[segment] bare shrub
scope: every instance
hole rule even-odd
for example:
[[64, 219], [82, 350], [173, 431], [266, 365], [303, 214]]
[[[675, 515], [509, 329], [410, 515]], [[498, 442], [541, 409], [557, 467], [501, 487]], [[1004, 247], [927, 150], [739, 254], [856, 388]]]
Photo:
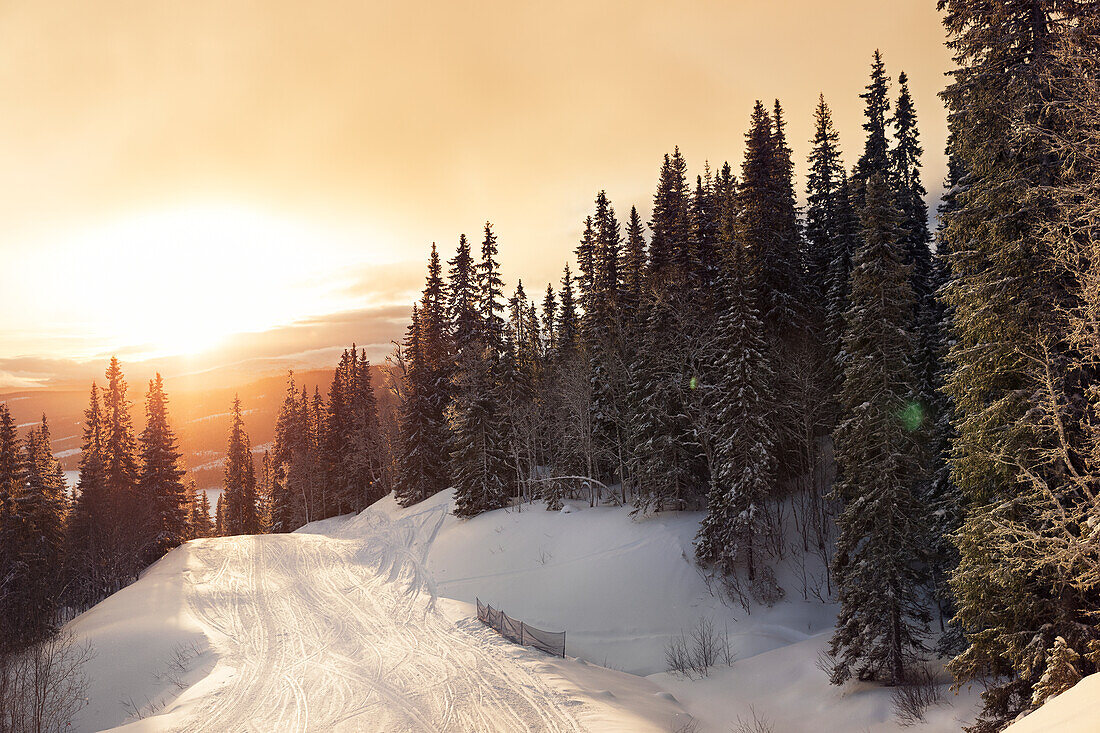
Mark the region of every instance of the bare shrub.
[[748, 718], [738, 717], [730, 733], [774, 733], [774, 726], [770, 719], [756, 712], [754, 708], [750, 705]]
[[780, 586], [772, 569], [766, 565], [760, 568], [751, 584], [750, 591], [753, 599], [759, 604], [771, 607], [785, 596], [785, 590]]
[[88, 680], [82, 669], [95, 655], [90, 644], [78, 642], [69, 631], [61, 631], [42, 641], [24, 649], [0, 653], [0, 730], [16, 733], [36, 733], [62, 731], [69, 728], [76, 714], [87, 702]]
[[828, 646], [819, 650], [816, 655], [815, 662], [815, 666], [827, 675], [831, 677], [836, 666], [836, 657], [830, 651]]
[[903, 726], [911, 726], [925, 722], [925, 713], [930, 706], [943, 704], [943, 694], [936, 681], [935, 673], [927, 664], [912, 668], [905, 682], [895, 687], [892, 693], [892, 701], [896, 720]]
[[698, 733], [699, 729], [699, 723], [697, 719], [692, 716], [685, 713], [675, 715], [670, 728], [673, 733]]
[[704, 677], [709, 675], [709, 669], [719, 663], [731, 665], [736, 658], [729, 644], [728, 630], [719, 633], [710, 619], [702, 617], [690, 631], [683, 630], [666, 645], [665, 654], [669, 671], [689, 677]]

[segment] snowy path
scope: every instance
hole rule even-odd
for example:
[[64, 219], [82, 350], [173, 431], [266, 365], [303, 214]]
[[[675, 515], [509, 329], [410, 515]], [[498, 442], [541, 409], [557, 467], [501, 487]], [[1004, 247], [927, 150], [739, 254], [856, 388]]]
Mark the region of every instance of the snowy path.
[[443, 510], [433, 509], [392, 522], [382, 516], [360, 516], [353, 536], [299, 534], [211, 539], [193, 543], [195, 559], [184, 588], [192, 614], [204, 625], [219, 659], [208, 691], [190, 710], [180, 729], [187, 731], [302, 731], [315, 730], [500, 731], [582, 730], [570, 708], [577, 704], [539, 679], [534, 664], [519, 658], [493, 635], [475, 625], [453, 623], [435, 609], [434, 589], [422, 563], [443, 518]]

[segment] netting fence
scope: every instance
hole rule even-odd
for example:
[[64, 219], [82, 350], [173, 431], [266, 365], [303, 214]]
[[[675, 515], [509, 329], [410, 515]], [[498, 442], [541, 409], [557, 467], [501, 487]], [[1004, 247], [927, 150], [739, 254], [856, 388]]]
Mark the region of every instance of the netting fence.
[[511, 641], [526, 646], [530, 646], [557, 656], [565, 657], [566, 632], [553, 632], [540, 629], [528, 625], [522, 621], [509, 617], [501, 609], [495, 609], [490, 605], [481, 603], [480, 599], [475, 598], [477, 607], [478, 619]]

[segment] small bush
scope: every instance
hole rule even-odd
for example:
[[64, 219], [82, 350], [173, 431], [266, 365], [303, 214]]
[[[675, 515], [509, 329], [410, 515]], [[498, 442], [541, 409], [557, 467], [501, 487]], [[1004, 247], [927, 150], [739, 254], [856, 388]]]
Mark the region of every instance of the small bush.
[[936, 681], [935, 674], [928, 665], [921, 665], [910, 670], [907, 680], [893, 689], [892, 701], [896, 719], [901, 726], [910, 726], [925, 722], [925, 711], [932, 705], [938, 705], [943, 702], [942, 693]]
[[739, 716], [730, 733], [774, 733], [774, 727], [771, 721], [763, 715], [757, 713], [754, 708], [750, 706], [748, 718], [743, 719]]
[[736, 660], [729, 643], [728, 631], [718, 632], [710, 619], [701, 618], [694, 628], [687, 632], [683, 630], [666, 645], [665, 654], [669, 671], [689, 677], [701, 677], [708, 676], [710, 668], [719, 663], [730, 665]]
[[69, 728], [75, 715], [87, 702], [86, 693], [89, 682], [82, 668], [95, 655], [90, 645], [77, 642], [70, 632], [61, 631], [40, 642], [19, 650], [0, 653], [0, 730], [21, 733], [62, 731]]

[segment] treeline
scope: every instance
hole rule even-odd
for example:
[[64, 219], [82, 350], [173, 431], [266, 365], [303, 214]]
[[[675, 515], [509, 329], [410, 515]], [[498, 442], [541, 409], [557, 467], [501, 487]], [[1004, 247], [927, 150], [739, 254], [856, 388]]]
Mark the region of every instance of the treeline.
[[[391, 491], [392, 485], [388, 445], [371, 376], [371, 366], [364, 352], [353, 347], [344, 351], [335, 372], [326, 403], [317, 387], [311, 397], [305, 388], [297, 389], [292, 374], [288, 380], [287, 392], [277, 420], [272, 450], [264, 453], [261, 465], [256, 529], [241, 529], [243, 533], [255, 531], [289, 532], [309, 522], [351, 512], [359, 511]], [[250, 476], [241, 483], [248, 486]]]
[[786, 550], [779, 505], [788, 500], [804, 549], [837, 547], [832, 572], [844, 611], [834, 641], [833, 681], [840, 683], [853, 675], [900, 685], [925, 655], [933, 606], [942, 618], [952, 610], [944, 579], [955, 559], [947, 536], [958, 526], [958, 498], [940, 460], [946, 449], [948, 404], [936, 387], [941, 374], [945, 311], [933, 297], [947, 277], [947, 266], [931, 251], [916, 113], [904, 73], [893, 100], [884, 63], [876, 51], [866, 92], [866, 143], [852, 171], [846, 172], [828, 104], [818, 101], [804, 217], [796, 205], [792, 157], [782, 107], [757, 102], [750, 119], [739, 178], [728, 163], [690, 179], [678, 149], [662, 160], [647, 233], [633, 206], [623, 228], [605, 192], [599, 192], [576, 251], [577, 273], [566, 267], [559, 288], [548, 287], [539, 307], [521, 286], [505, 301], [493, 229], [486, 223], [478, 259], [463, 235], [445, 277], [433, 246], [423, 296], [416, 306], [399, 361], [404, 368], [398, 498], [407, 505], [453, 485], [456, 514], [467, 516], [537, 497], [556, 510], [566, 495], [633, 504], [638, 512], [706, 508], [697, 543], [697, 556], [761, 601], [780, 595], [771, 566]]
[[136, 436], [124, 376], [117, 359], [112, 359], [106, 373], [106, 389], [93, 384], [85, 420], [79, 481], [71, 494], [58, 462], [51, 452], [49, 427], [46, 417], [21, 440], [7, 406], [0, 403], [0, 626], [1, 651], [10, 652], [46, 639], [63, 619], [90, 606], [134, 580], [142, 568], [188, 539], [213, 533], [209, 502], [190, 482], [184, 483], [176, 437], [169, 423], [168, 402], [159, 373], [150, 383], [145, 402], [145, 429]]
[[0, 640], [0, 653], [15, 652], [49, 638], [61, 621], [91, 606], [135, 580], [140, 571], [179, 545], [193, 538], [291, 531], [310, 521], [359, 510], [390, 491], [388, 444], [379, 416], [368, 359], [354, 348], [344, 352], [336, 369], [327, 402], [316, 391], [312, 397], [295, 388], [292, 374], [271, 450], [265, 450], [257, 468], [239, 397], [232, 404], [221, 491], [214, 512], [206, 495], [186, 475], [160, 374], [148, 383], [143, 431], [135, 434], [126, 380], [116, 358], [107, 366], [105, 389], [93, 383], [85, 416], [78, 481], [71, 493], [50, 446], [50, 431], [46, 417], [21, 440], [7, 405], [0, 404]]
[[855, 678], [897, 685], [914, 681], [928, 655], [948, 656], [958, 682], [984, 682], [985, 708], [973, 731], [997, 731], [1100, 665], [1098, 487], [1097, 346], [1100, 123], [1097, 3], [1007, 2], [990, 13], [968, 0], [940, 0], [958, 67], [944, 96], [950, 110], [949, 170], [937, 244], [932, 248], [916, 112], [904, 72], [892, 97], [889, 75], [877, 51], [864, 95], [866, 139], [856, 165], [846, 169], [825, 99], [816, 108], [804, 212], [796, 205], [792, 158], [781, 106], [758, 103], [752, 113], [739, 178], [728, 163], [690, 179], [678, 149], [662, 161], [647, 234], [635, 207], [622, 225], [604, 191], [599, 193], [575, 251], [576, 265], [537, 302], [519, 284], [505, 300], [495, 233], [487, 222], [478, 253], [463, 235], [446, 272], [433, 245], [426, 284], [395, 362], [402, 379], [396, 491], [406, 506], [453, 486], [456, 513], [465, 516], [537, 498], [555, 510], [566, 496], [634, 504], [635, 510], [707, 509], [696, 543], [698, 559], [728, 577], [744, 577], [751, 594], [764, 600], [778, 593], [769, 567], [784, 550], [778, 506], [786, 503], [804, 550], [827, 556], [841, 609], [830, 649], [832, 682]]

